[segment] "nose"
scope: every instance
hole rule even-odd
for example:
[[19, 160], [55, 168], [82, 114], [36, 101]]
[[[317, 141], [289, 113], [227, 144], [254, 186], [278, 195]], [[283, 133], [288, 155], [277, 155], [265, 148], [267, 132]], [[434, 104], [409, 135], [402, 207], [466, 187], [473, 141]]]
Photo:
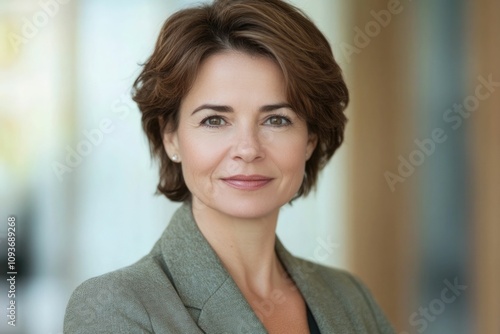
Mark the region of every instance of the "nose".
[[250, 162], [264, 158], [264, 151], [262, 145], [262, 138], [260, 138], [259, 129], [255, 127], [249, 127], [244, 129], [239, 129], [234, 139], [233, 150], [233, 159], [239, 159], [245, 162]]

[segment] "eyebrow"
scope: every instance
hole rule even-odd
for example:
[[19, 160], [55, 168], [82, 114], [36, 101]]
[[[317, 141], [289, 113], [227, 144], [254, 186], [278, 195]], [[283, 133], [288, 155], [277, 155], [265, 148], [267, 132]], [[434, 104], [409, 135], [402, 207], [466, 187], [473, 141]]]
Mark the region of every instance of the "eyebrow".
[[[223, 105], [205, 104], [204, 104], [193, 110], [194, 111], [190, 114], [192, 115], [201, 110], [207, 109], [209, 110], [213, 110], [219, 112], [233, 112], [234, 110], [232, 107]], [[259, 109], [260, 112], [271, 112], [275, 110], [283, 108], [287, 108], [291, 110], [293, 110], [290, 104], [286, 103], [276, 103], [278, 104], [265, 105], [260, 108]]]

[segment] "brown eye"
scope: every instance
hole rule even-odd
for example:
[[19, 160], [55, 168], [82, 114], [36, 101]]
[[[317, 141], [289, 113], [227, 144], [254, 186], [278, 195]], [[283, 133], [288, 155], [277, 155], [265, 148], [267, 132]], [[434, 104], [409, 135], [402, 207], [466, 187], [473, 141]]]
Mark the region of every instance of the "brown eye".
[[222, 126], [226, 124], [225, 120], [218, 116], [211, 116], [207, 118], [206, 118], [202, 121], [202, 125], [210, 127], [217, 127]]
[[291, 124], [290, 120], [286, 117], [282, 116], [272, 116], [268, 118], [264, 124], [265, 124], [278, 127], [285, 126]]

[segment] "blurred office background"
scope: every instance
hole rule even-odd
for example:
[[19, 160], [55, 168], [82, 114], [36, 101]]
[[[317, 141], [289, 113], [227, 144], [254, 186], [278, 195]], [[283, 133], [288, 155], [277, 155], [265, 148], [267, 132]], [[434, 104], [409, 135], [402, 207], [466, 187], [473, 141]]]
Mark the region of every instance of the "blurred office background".
[[[355, 272], [368, 285], [399, 333], [467, 333], [496, 334], [500, 332], [500, 50], [500, 2], [493, 0], [470, 1], [462, 0], [374, 0], [370, 1], [292, 0], [312, 18], [329, 39], [337, 59], [344, 70], [352, 100], [347, 112], [349, 120], [345, 144], [324, 171], [316, 193], [283, 210], [277, 232], [293, 254]], [[197, 1], [177, 0], [0, 0], [0, 250], [2, 274], [0, 289], [0, 333], [61, 333], [65, 306], [73, 289], [85, 279], [131, 264], [147, 253], [160, 235], [178, 205], [153, 195], [157, 179], [156, 165], [150, 161], [147, 143], [140, 127], [140, 114], [130, 98], [130, 87], [152, 49], [162, 23], [172, 13]], [[7, 325], [6, 243], [7, 217], [13, 215], [17, 218], [16, 328]]]

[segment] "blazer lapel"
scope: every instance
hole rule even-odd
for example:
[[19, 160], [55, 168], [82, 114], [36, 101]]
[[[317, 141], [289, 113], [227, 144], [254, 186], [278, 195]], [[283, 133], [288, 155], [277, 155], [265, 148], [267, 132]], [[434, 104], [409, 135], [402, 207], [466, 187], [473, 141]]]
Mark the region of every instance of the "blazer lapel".
[[198, 228], [193, 218], [190, 204], [184, 204], [176, 212], [159, 242], [163, 259], [167, 266], [167, 273], [181, 299], [193, 318], [205, 333], [266, 333], [266, 330], [215, 253]]
[[257, 317], [230, 276], [213, 295], [208, 299], [201, 312], [198, 324], [206, 333], [250, 333], [263, 334], [267, 332], [263, 325]]
[[343, 333], [355, 333], [356, 330], [349, 317], [338, 291], [333, 290], [333, 295], [331, 294], [333, 282], [325, 282], [318, 272], [318, 265], [302, 260], [291, 255], [284, 247], [278, 239], [276, 241], [276, 251], [282, 263], [302, 294], [312, 313], [322, 333], [342, 334]]

